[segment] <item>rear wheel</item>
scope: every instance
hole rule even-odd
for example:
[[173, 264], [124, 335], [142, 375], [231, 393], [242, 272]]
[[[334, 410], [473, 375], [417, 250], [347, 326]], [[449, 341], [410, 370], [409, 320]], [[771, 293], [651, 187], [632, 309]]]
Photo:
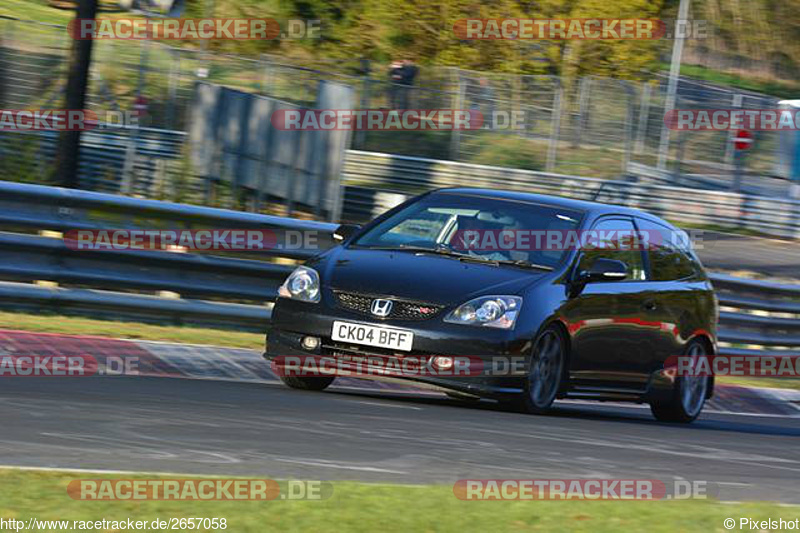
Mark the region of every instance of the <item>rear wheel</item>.
[[535, 414], [541, 414], [549, 411], [561, 386], [566, 357], [565, 343], [561, 334], [557, 327], [551, 326], [543, 331], [535, 342], [529, 363], [521, 405], [525, 411]]
[[[704, 405], [708, 391], [709, 383], [709, 376], [678, 376], [676, 380], [670, 399], [651, 402], [651, 410], [656, 419], [669, 422], [690, 423], [698, 417]], [[703, 342], [696, 340], [690, 343], [685, 352], [685, 356], [693, 359], [691, 368], [696, 368], [698, 360], [706, 355], [706, 349]]]
[[321, 377], [308, 377], [286, 376], [279, 376], [282, 382], [291, 388], [310, 391], [321, 391], [327, 388], [336, 378], [327, 376]]

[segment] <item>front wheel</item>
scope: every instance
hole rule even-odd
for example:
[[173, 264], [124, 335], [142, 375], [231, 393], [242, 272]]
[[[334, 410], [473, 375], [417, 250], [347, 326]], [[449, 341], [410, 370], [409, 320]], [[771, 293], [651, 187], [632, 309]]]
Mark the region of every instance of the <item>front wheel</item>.
[[[676, 377], [675, 384], [670, 398], [666, 400], [659, 400], [651, 403], [651, 410], [656, 419], [660, 421], [684, 423], [690, 423], [698, 417], [704, 406], [709, 386], [709, 376], [694, 376], [688, 375]], [[705, 345], [700, 341], [691, 341], [685, 352], [685, 356], [692, 359], [692, 368], [697, 368], [697, 361], [706, 355]]]
[[533, 414], [542, 414], [549, 411], [562, 384], [566, 357], [566, 349], [562, 334], [555, 326], [550, 326], [542, 332], [535, 342], [529, 363], [525, 384], [523, 396], [521, 403], [524, 410]]
[[321, 391], [327, 388], [336, 378], [332, 376], [314, 377], [279, 376], [282, 382], [291, 388], [310, 391]]

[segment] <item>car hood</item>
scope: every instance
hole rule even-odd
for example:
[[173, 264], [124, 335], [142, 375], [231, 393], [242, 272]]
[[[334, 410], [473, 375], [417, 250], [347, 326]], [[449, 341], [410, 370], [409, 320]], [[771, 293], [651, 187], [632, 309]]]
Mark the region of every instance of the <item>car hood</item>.
[[332, 289], [374, 295], [381, 295], [447, 305], [461, 303], [467, 299], [485, 294], [516, 294], [532, 283], [542, 278], [550, 272], [507, 266], [496, 266], [460, 260], [450, 257], [404, 251], [353, 249], [338, 247], [318, 259], [310, 261], [308, 265], [320, 272], [322, 287]]

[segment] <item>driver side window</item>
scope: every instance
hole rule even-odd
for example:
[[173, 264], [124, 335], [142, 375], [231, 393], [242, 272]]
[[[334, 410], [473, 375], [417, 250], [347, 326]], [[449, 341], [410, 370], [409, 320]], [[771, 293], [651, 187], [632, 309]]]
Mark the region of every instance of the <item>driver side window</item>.
[[588, 246], [582, 250], [580, 262], [578, 267], [579, 271], [588, 270], [597, 258], [605, 258], [626, 262], [628, 275], [625, 281], [642, 281], [646, 279], [642, 251], [638, 243], [633, 222], [627, 219], [603, 219], [596, 223], [585, 237]]
[[388, 231], [380, 240], [388, 242], [406, 242], [419, 240], [424, 241], [435, 242], [444, 225], [445, 225], [450, 217], [448, 214], [434, 212], [427, 210], [423, 210], [396, 225]]

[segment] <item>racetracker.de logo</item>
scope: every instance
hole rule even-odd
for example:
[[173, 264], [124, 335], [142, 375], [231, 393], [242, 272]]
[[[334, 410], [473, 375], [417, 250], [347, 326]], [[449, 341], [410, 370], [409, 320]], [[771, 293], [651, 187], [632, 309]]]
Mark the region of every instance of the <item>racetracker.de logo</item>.
[[67, 487], [67, 493], [72, 499], [98, 501], [131, 500], [182, 501], [243, 500], [265, 501], [280, 500], [322, 500], [332, 497], [333, 487], [329, 482], [309, 480], [297, 480], [277, 481], [269, 479], [234, 479], [214, 478], [212, 479], [81, 479], [71, 481]]
[[484, 123], [483, 113], [475, 110], [441, 109], [361, 109], [357, 110], [341, 109], [326, 109], [322, 110], [304, 109], [284, 109], [275, 111], [271, 117], [271, 123], [276, 129], [289, 131], [306, 130], [318, 131], [343, 130], [359, 131], [370, 130], [403, 131], [436, 130], [469, 130], [480, 129]]
[[[74, 250], [89, 251], [158, 250], [174, 246], [189, 250], [214, 250], [247, 251], [272, 250], [278, 248], [278, 236], [274, 231], [268, 230], [222, 229], [194, 230], [143, 230], [112, 229], [108, 230], [70, 230], [65, 235], [64, 240], [67, 247]], [[297, 249], [317, 247], [316, 232], [297, 232], [291, 233], [297, 237], [287, 241], [295, 244]], [[280, 248], [288, 249], [293, 247], [284, 245]], [[283, 237], [290, 237], [285, 231]]]
[[[338, 354], [334, 356], [312, 355], [282, 355], [274, 357], [271, 361], [271, 366], [274, 373], [279, 376], [306, 377], [341, 376], [348, 377], [371, 376], [418, 377], [474, 377], [490, 374], [496, 364], [476, 356], [449, 356], [407, 355], [397, 356]], [[380, 333], [388, 335], [402, 333], [386, 329]], [[393, 342], [387, 338], [382, 342]], [[519, 366], [519, 362], [513, 362]]]
[[705, 499], [718, 493], [718, 486], [702, 481], [675, 480], [668, 484], [660, 480], [652, 479], [464, 479], [456, 482], [453, 487], [454, 496], [462, 500], [662, 500], [697, 498]]
[[98, 124], [97, 114], [89, 110], [49, 109], [26, 109], [20, 110], [0, 109], [0, 131], [77, 131], [94, 129]]
[[285, 20], [285, 29], [281, 30], [281, 25], [276, 19], [222, 19], [210, 18], [204, 19], [146, 18], [96, 19], [76, 18], [71, 21], [67, 27], [69, 35], [75, 40], [104, 39], [135, 40], [264, 40], [314, 38], [319, 36], [320, 20]]
[[681, 230], [677, 231], [667, 230], [571, 230], [499, 229], [477, 230], [455, 230], [449, 244], [456, 251], [560, 251], [576, 249], [589, 250], [599, 249], [625, 251], [636, 250], [653, 250], [666, 246], [687, 248], [692, 244], [701, 242], [701, 234], [694, 232], [690, 234]]
[[720, 131], [737, 130], [774, 131], [795, 130], [800, 129], [800, 110], [778, 109], [676, 109], [665, 114], [664, 122], [669, 129], [687, 131]]
[[98, 373], [99, 363], [92, 355], [73, 355], [69, 356], [53, 355], [49, 356], [37, 355], [2, 355], [0, 359], [0, 377], [85, 377], [92, 376]]
[[800, 355], [727, 355], [715, 354], [713, 355], [691, 356], [685, 355], [668, 357], [664, 366], [667, 374], [682, 377], [738, 376], [759, 377], [800, 377]]
[[563, 40], [649, 40], [663, 38], [666, 33], [666, 26], [662, 21], [654, 19], [536, 19], [491, 18], [487, 19], [459, 19], [452, 28], [457, 38], [463, 40], [491, 40], [504, 39], [515, 40], [519, 39], [540, 40], [546, 39]]

